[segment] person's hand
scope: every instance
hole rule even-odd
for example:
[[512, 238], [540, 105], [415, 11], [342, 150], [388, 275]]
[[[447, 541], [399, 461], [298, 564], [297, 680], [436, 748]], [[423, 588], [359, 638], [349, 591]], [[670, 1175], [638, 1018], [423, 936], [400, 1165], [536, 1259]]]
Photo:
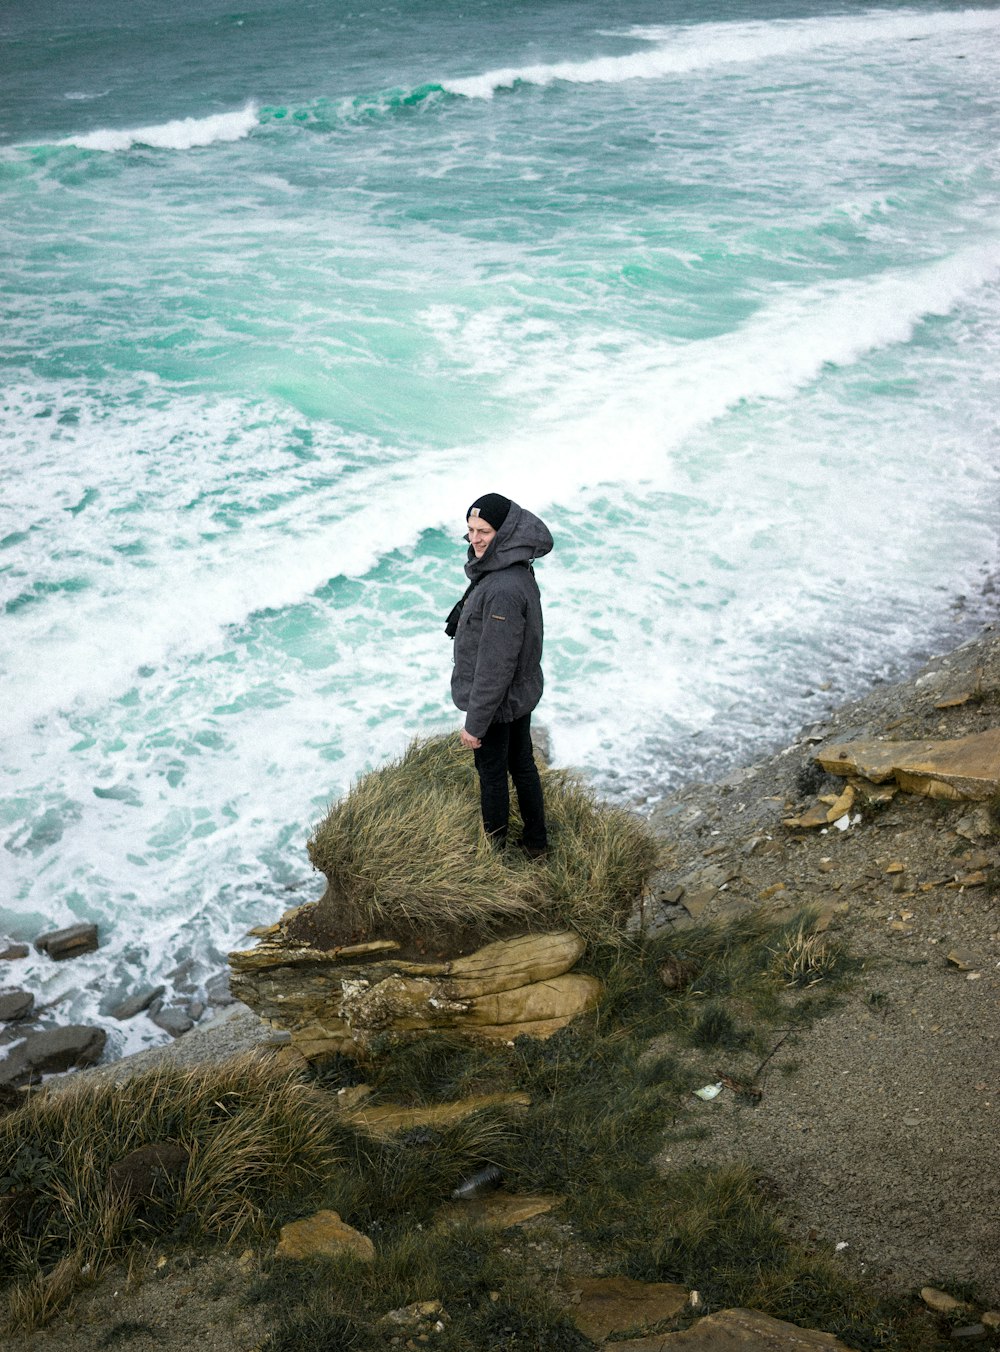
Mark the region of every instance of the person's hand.
[[463, 745], [469, 749], [478, 749], [481, 745], [481, 739], [473, 736], [464, 728], [460, 731], [460, 739]]

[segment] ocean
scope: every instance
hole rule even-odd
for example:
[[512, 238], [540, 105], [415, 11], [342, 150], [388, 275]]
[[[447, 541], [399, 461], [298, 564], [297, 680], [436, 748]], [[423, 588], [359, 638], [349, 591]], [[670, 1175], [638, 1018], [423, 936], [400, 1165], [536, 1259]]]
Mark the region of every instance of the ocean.
[[997, 558], [1000, 332], [1000, 10], [994, 5], [632, 0], [613, 6], [588, 0], [261, 1], [235, 9], [212, 0], [27, 0], [0, 13], [0, 295], [3, 307], [0, 538], [0, 931], [17, 940], [82, 919], [100, 924], [101, 951], [66, 964], [33, 956], [9, 970], [63, 1021], [101, 1021], [116, 1055], [166, 1037], [143, 1016], [120, 1025], [108, 1013], [120, 997], [149, 982], [196, 994], [250, 927], [321, 891], [304, 850], [312, 826], [360, 773], [401, 752], [412, 737], [456, 727], [444, 617], [464, 587], [464, 510], [481, 492], [504, 492], [547, 520], [556, 548], [537, 568], [546, 608], [546, 694], [538, 712], [558, 763], [577, 767], [603, 796], [644, 807], [678, 784], [722, 772], [989, 616]]

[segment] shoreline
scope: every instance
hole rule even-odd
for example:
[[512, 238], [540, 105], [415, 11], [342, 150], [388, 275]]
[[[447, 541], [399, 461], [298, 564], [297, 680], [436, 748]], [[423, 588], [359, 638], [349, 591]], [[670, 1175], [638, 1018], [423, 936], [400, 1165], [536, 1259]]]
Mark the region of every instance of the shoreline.
[[[797, 757], [807, 759], [810, 749], [832, 736], [869, 730], [881, 719], [886, 720], [933, 671], [957, 671], [991, 647], [998, 626], [989, 623], [978, 626], [955, 646], [914, 665], [901, 680], [875, 683], [867, 692], [828, 709], [825, 717], [804, 725], [787, 742], [762, 748], [762, 754], [752, 761], [731, 767], [728, 772], [712, 780], [691, 779], [653, 801], [633, 806], [647, 817], [660, 837], [676, 836], [679, 822], [696, 828], [705, 815], [714, 813], [717, 799], [751, 783], [755, 777], [771, 775]], [[244, 1005], [228, 998], [206, 1009], [208, 1017], [196, 1022], [193, 1027], [168, 1041], [59, 1075], [46, 1075], [42, 1082], [47, 1088], [70, 1083], [81, 1074], [119, 1081], [161, 1062], [190, 1066], [219, 1061], [245, 1052], [280, 1044], [284, 1040]], [[676, 870], [666, 869], [660, 877], [659, 892], [667, 897], [677, 890]], [[9, 962], [3, 975], [16, 978], [16, 962]], [[8, 1032], [16, 1031], [16, 1025], [8, 1025]]]

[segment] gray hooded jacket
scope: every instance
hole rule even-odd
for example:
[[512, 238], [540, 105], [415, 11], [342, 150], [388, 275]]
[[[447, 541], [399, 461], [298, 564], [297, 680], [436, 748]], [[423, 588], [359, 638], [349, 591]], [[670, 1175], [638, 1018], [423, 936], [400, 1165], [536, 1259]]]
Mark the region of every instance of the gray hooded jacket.
[[467, 713], [465, 728], [473, 736], [482, 738], [492, 722], [509, 722], [531, 712], [541, 699], [543, 680], [541, 665], [543, 624], [539, 590], [531, 568], [525, 565], [549, 553], [554, 545], [549, 530], [540, 519], [513, 501], [507, 516], [482, 558], [476, 559], [471, 547], [465, 573], [476, 585], [465, 602], [454, 639], [454, 662], [451, 685], [455, 706]]

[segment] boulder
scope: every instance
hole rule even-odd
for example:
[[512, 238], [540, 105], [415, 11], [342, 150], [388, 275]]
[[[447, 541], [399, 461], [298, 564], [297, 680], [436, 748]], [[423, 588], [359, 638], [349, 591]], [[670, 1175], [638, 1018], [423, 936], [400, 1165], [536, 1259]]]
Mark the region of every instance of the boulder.
[[34, 994], [21, 990], [14, 990], [0, 994], [0, 1022], [11, 1022], [23, 1019], [29, 1016], [34, 1006]]
[[303, 1259], [324, 1255], [352, 1254], [363, 1262], [375, 1262], [375, 1247], [369, 1238], [343, 1222], [336, 1211], [321, 1210], [311, 1217], [284, 1225], [281, 1230], [275, 1256], [293, 1259]]
[[613, 1343], [615, 1352], [678, 1352], [851, 1352], [850, 1348], [831, 1334], [802, 1328], [755, 1311], [740, 1309], [728, 1309], [702, 1318], [683, 1331]]
[[7, 1058], [0, 1063], [0, 1083], [15, 1084], [25, 1083], [43, 1074], [63, 1072], [72, 1068], [93, 1065], [100, 1059], [108, 1036], [102, 1029], [80, 1025], [29, 1033], [23, 1041], [14, 1046]]
[[956, 800], [987, 800], [1000, 790], [1000, 726], [954, 740], [893, 741], [869, 740], [827, 746], [814, 757], [825, 771], [844, 776], [854, 774], [876, 783], [894, 780], [904, 790], [937, 798]]
[[58, 961], [76, 957], [98, 949], [98, 930], [95, 924], [80, 923], [43, 935], [35, 940], [36, 951], [47, 953], [50, 958]]
[[545, 1038], [596, 1004], [602, 988], [596, 978], [571, 971], [585, 949], [584, 939], [572, 932], [525, 935], [488, 944], [472, 953], [436, 962], [413, 962], [400, 957], [400, 945], [392, 940], [379, 940], [322, 951], [293, 942], [280, 923], [270, 928], [256, 948], [230, 954], [232, 994], [276, 1027], [290, 1030], [294, 1048], [308, 1059], [362, 1050], [373, 1037], [384, 1034], [411, 1036], [448, 1029], [483, 1037], [510, 1040], [521, 1034]]
[[27, 944], [20, 943], [7, 943], [0, 952], [0, 961], [10, 961], [22, 959], [28, 956], [30, 950]]
[[160, 1007], [151, 1017], [153, 1023], [174, 1037], [178, 1037], [194, 1028], [194, 1021], [190, 1016], [185, 1008], [173, 1005]]
[[112, 1017], [120, 1021], [126, 1021], [147, 1009], [154, 1001], [164, 994], [165, 986], [159, 985], [154, 987], [148, 987], [132, 995], [111, 1010]]

